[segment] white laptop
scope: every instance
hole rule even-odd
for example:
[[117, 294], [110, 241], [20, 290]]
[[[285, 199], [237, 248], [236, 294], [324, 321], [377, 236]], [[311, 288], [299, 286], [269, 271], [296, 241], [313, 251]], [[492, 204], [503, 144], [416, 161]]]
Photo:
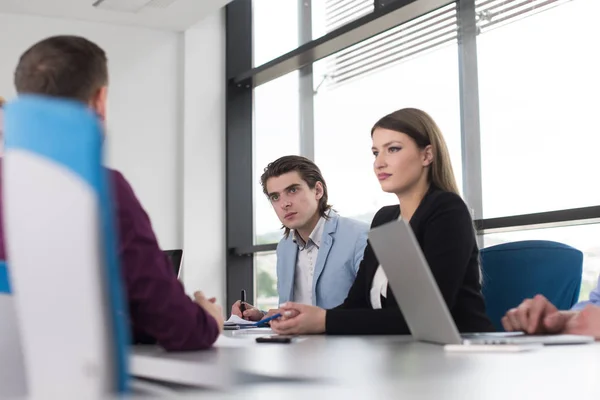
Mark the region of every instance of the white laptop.
[[370, 243], [379, 261], [387, 276], [391, 288], [413, 337], [417, 340], [441, 344], [546, 344], [580, 344], [594, 342], [594, 337], [574, 335], [527, 335], [521, 332], [511, 333], [473, 333], [461, 335], [458, 330], [425, 258], [411, 228], [406, 221], [400, 219], [372, 229], [369, 234]]

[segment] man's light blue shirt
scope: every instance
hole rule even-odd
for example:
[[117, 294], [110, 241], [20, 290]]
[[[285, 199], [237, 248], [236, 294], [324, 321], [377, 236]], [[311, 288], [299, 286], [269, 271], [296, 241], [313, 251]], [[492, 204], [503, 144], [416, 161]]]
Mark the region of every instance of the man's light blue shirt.
[[582, 301], [576, 304], [572, 307], [572, 310], [580, 310], [591, 304], [591, 305], [600, 306], [600, 276], [596, 287], [590, 294], [590, 298], [586, 301]]

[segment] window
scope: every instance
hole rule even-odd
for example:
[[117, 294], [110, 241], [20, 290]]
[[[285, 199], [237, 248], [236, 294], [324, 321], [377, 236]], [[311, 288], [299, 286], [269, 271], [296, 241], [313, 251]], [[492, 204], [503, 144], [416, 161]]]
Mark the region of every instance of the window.
[[[259, 66], [295, 49], [304, 42], [318, 38], [348, 23], [373, 11], [373, 0], [252, 0], [253, 13], [254, 65]], [[300, 29], [307, 29], [306, 35], [301, 35]], [[303, 25], [298, 24], [302, 19]]]
[[268, 252], [256, 254], [254, 259], [255, 265], [255, 274], [254, 281], [256, 286], [255, 290], [256, 296], [256, 300], [254, 304], [261, 310], [266, 310], [278, 308], [277, 280], [276, 275], [276, 256], [275, 252]]
[[460, 188], [462, 183], [459, 90], [455, 6], [453, 5], [429, 14], [316, 63], [314, 68], [315, 150], [315, 160], [321, 169], [329, 189], [329, 198], [335, 209], [345, 216], [360, 219], [370, 223], [375, 212], [384, 205], [397, 204], [397, 197], [382, 192], [373, 172], [370, 131], [374, 123], [386, 114], [405, 107], [416, 107], [428, 112], [440, 126], [450, 150], [451, 159]]
[[489, 234], [484, 235], [484, 243], [486, 247], [503, 243], [526, 240], [548, 240], [563, 243], [582, 251], [584, 255], [582, 283], [579, 301], [587, 300], [592, 289], [596, 287], [600, 270], [600, 233], [600, 224], [590, 224], [588, 225], [582, 225], [537, 229]]
[[354, 20], [372, 12], [374, 8], [374, 4], [373, 0], [312, 0], [312, 36], [314, 40]]
[[299, 23], [298, 0], [252, 0], [253, 16], [253, 43], [254, 55], [253, 64], [257, 66], [261, 65], [286, 53], [295, 49], [299, 43]]
[[[356, 27], [358, 35], [345, 36], [354, 43], [333, 40], [301, 46], [374, 12], [376, 4], [384, 5], [378, 12], [385, 14], [389, 1], [357, 0], [252, 0], [253, 32], [241, 32], [232, 24], [227, 30], [235, 39], [253, 35], [253, 66], [264, 65], [289, 52], [297, 51], [301, 64], [313, 61], [312, 67], [296, 71], [254, 88], [253, 121], [248, 121], [248, 97], [244, 97], [243, 117], [228, 112], [228, 125], [253, 123], [253, 144], [239, 159], [248, 161], [252, 157], [253, 216], [254, 226], [253, 245], [278, 243], [282, 236], [281, 224], [261, 189], [259, 177], [268, 163], [286, 154], [313, 155], [328, 184], [330, 204], [344, 216], [370, 222], [375, 212], [384, 205], [397, 203], [396, 197], [382, 192], [373, 172], [370, 131], [374, 123], [384, 115], [404, 107], [417, 107], [429, 113], [440, 127], [448, 145], [457, 183], [462, 190], [463, 175], [463, 149], [481, 145], [481, 167], [464, 171], [473, 186], [470, 194], [484, 219], [600, 205], [600, 190], [593, 179], [598, 168], [595, 152], [600, 145], [600, 136], [594, 118], [600, 107], [600, 59], [594, 55], [600, 31], [596, 18], [600, 13], [600, 0], [474, 0], [477, 29], [476, 58], [470, 45], [474, 29], [458, 30], [457, 2], [453, 2], [365, 40], [355, 42], [385, 25], [390, 18]], [[484, 235], [485, 244], [527, 239], [547, 239], [566, 243], [585, 252], [581, 299], [586, 298], [600, 275], [600, 249], [596, 244], [600, 222], [592, 224], [533, 229]], [[275, 255], [269, 246], [251, 249], [255, 258], [236, 259], [229, 270], [235, 275], [242, 265], [251, 267], [254, 260], [255, 291], [260, 308], [274, 308]], [[480, 136], [461, 144], [461, 99], [465, 109], [479, 101], [479, 115], [468, 114], [466, 130], [469, 135], [477, 133], [469, 122], [480, 120]], [[461, 98], [459, 78], [478, 67], [478, 92], [466, 91]], [[249, 3], [231, 2], [227, 9], [247, 22], [250, 18]], [[276, 63], [260, 69], [263, 77], [289, 70], [290, 64]], [[316, 60], [325, 48], [342, 50], [324, 59]], [[228, 204], [228, 208], [243, 207], [246, 195]], [[245, 247], [249, 245], [229, 238], [228, 247]], [[459, 52], [458, 34], [464, 34], [465, 52]], [[241, 78], [257, 73], [256, 69], [237, 76]], [[229, 157], [228, 166], [236, 167], [236, 161]], [[232, 63], [247, 61], [229, 57]], [[422, 2], [428, 11], [433, 3]], [[472, 21], [461, 21], [470, 29]], [[304, 85], [312, 77], [312, 88]], [[481, 181], [481, 199], [477, 191]], [[237, 54], [232, 45], [228, 51]]]
[[[478, 36], [478, 47], [482, 162], [483, 216], [487, 218], [581, 207], [600, 204], [600, 188], [593, 178], [599, 169], [597, 150], [600, 145], [600, 136], [595, 118], [600, 108], [600, 59], [596, 53], [600, 31], [596, 18], [600, 13], [600, 2], [596, 0], [576, 0], [568, 2], [531, 1], [481, 1], [477, 9], [483, 33]], [[497, 28], [489, 22], [499, 21], [498, 27], [507, 15], [540, 11], [543, 4], [561, 5]]]
[[299, 132], [299, 77], [296, 71], [256, 88], [254, 92], [255, 105], [254, 110], [254, 144], [253, 157], [254, 171], [253, 175], [255, 244], [260, 244], [278, 242], [282, 235], [281, 225], [270, 203], [262, 191], [260, 179], [264, 169], [269, 163], [284, 155], [298, 154], [300, 145]]

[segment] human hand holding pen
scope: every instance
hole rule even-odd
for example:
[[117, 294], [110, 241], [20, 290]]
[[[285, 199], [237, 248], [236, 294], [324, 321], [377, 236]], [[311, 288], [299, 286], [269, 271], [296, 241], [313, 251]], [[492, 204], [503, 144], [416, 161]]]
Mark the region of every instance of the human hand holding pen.
[[242, 302], [239, 300], [233, 304], [231, 311], [231, 315], [235, 315], [246, 320], [251, 321], [258, 321], [264, 318], [265, 316], [262, 311], [252, 305], [247, 303], [243, 303], [245, 311], [242, 312]]
[[246, 291], [242, 289], [241, 292], [241, 299], [239, 305], [240, 310], [242, 314], [243, 315], [246, 310], [246, 306], [245, 308], [246, 302]]

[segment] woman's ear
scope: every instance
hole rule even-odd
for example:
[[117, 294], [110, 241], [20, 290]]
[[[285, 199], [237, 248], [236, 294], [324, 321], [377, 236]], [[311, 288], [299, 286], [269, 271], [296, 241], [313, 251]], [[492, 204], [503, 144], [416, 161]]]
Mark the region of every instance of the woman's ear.
[[428, 145], [424, 148], [423, 153], [423, 166], [428, 166], [432, 164], [433, 162], [433, 154], [432, 145]]

